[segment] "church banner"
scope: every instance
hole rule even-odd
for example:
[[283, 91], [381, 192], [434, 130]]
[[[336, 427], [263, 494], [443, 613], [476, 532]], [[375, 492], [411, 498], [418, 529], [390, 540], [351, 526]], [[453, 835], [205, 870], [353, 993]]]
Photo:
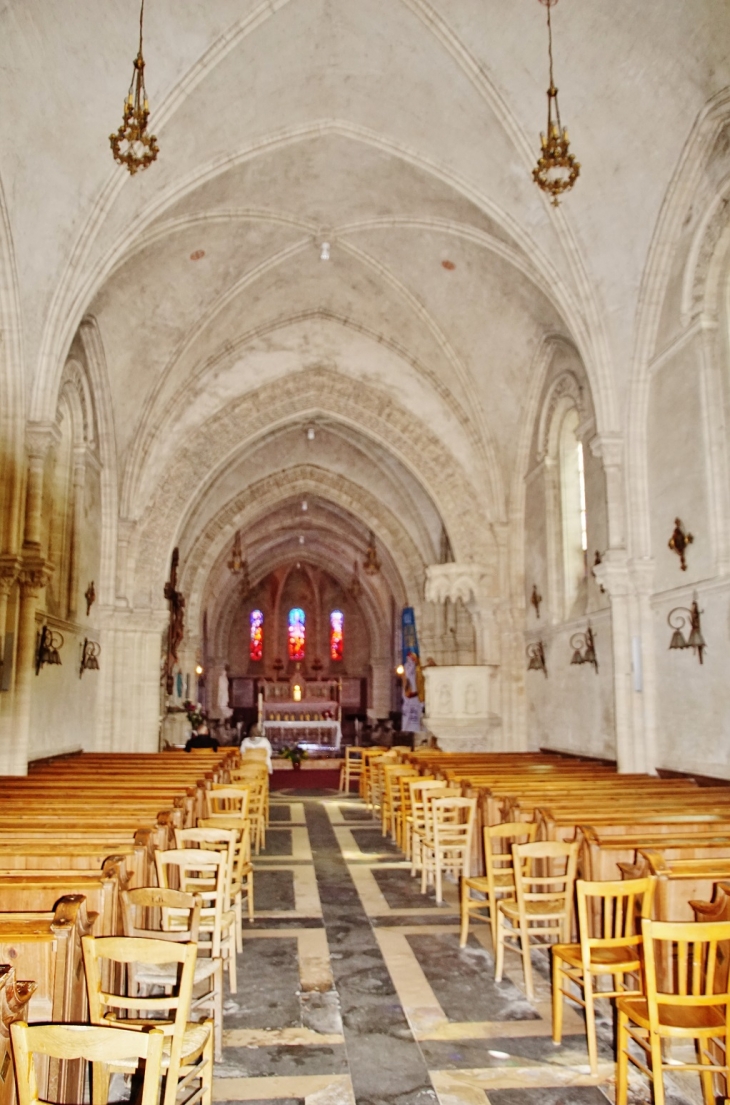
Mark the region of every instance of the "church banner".
[[404, 664], [409, 652], [413, 652], [416, 656], [420, 656], [415, 621], [415, 613], [413, 607], [404, 607], [402, 613], [402, 660]]

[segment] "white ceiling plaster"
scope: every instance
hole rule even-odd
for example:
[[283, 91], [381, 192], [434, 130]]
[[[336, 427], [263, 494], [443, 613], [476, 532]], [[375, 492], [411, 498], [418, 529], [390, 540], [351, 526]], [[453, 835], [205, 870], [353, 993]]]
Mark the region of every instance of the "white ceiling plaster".
[[[136, 45], [136, 4], [90, 0], [8, 0], [0, 6], [0, 169], [17, 275], [25, 363], [19, 365], [33, 418], [54, 418], [64, 361], [83, 316], [96, 319], [110, 386], [100, 405], [111, 410], [123, 515], [141, 517], [169, 483], [179, 510], [165, 516], [182, 541], [195, 541], [181, 524], [205, 527], [235, 486], [302, 459], [290, 424], [327, 408], [313, 403], [304, 379], [321, 371], [339, 387], [322, 461], [334, 476], [351, 478], [400, 516], [422, 558], [434, 548], [441, 518], [465, 519], [470, 500], [479, 536], [508, 515], [505, 488], [513, 486], [534, 381], [529, 374], [547, 334], [566, 336], [583, 356], [600, 430], [618, 431], [627, 401], [642, 279], [659, 215], [691, 128], [704, 104], [730, 82], [730, 8], [725, 0], [594, 3], [564, 0], [554, 12], [556, 74], [562, 111], [583, 169], [577, 187], [555, 213], [529, 177], [545, 115], [546, 61], [545, 9], [534, 0], [261, 0], [155, 0], [146, 11], [147, 86], [162, 154], [157, 164], [133, 179], [112, 163], [107, 135], [118, 126]], [[307, 406], [297, 412], [295, 388], [286, 411], [267, 418], [258, 401], [291, 380], [301, 380]], [[176, 475], [186, 445], [225, 425], [225, 450], [197, 448], [203, 467]], [[409, 441], [428, 442], [421, 479], [415, 447], [404, 460], [401, 411], [412, 419]], [[324, 234], [331, 243], [331, 262], [318, 260]], [[462, 479], [458, 507], [442, 501]], [[438, 488], [433, 473], [440, 464], [448, 474]]]

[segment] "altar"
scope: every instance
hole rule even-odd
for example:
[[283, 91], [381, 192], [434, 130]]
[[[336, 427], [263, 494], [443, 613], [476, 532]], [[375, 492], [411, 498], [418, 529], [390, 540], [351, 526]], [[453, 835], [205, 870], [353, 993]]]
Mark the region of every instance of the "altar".
[[306, 681], [298, 671], [289, 681], [266, 682], [261, 689], [259, 696], [259, 714], [265, 735], [269, 740], [275, 753], [285, 746], [298, 744], [310, 751], [337, 751], [342, 741], [341, 723], [340, 684], [338, 680], [326, 680]]

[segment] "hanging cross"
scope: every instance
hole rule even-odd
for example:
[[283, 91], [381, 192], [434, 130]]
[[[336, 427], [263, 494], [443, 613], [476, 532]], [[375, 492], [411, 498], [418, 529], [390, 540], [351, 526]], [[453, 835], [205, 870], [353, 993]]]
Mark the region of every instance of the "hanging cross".
[[177, 590], [177, 573], [179, 561], [179, 550], [177, 546], [173, 551], [169, 581], [164, 584], [164, 596], [170, 605], [170, 616], [168, 634], [168, 646], [164, 672], [165, 678], [166, 693], [172, 696], [174, 689], [174, 681], [173, 672], [174, 666], [178, 661], [178, 649], [184, 637], [184, 617], [185, 599], [181, 592]]

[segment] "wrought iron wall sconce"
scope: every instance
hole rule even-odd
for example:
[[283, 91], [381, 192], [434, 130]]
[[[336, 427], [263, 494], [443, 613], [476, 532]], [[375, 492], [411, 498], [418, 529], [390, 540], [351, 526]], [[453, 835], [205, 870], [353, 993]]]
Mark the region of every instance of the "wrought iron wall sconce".
[[528, 659], [528, 665], [527, 670], [542, 671], [547, 679], [548, 674], [546, 666], [544, 647], [541, 640], [536, 643], [527, 646], [526, 652]]
[[369, 540], [366, 552], [366, 557], [363, 563], [363, 568], [366, 574], [370, 576], [376, 575], [380, 572], [381, 564], [378, 558], [377, 553], [374, 534], [372, 529], [369, 534]]
[[[696, 596], [694, 596], [691, 608], [677, 607], [670, 611], [667, 618], [668, 624], [673, 631], [669, 647], [670, 650], [691, 648], [696, 651], [700, 664], [703, 664], [703, 651], [707, 646], [701, 631], [701, 618]], [[687, 639], [683, 636], [682, 629], [689, 624], [690, 632]]]
[[570, 665], [590, 664], [594, 666], [596, 674], [598, 674], [598, 663], [595, 648], [595, 642], [593, 632], [589, 621], [586, 631], [583, 633], [577, 633], [572, 636], [570, 640], [570, 647], [574, 650]]
[[675, 528], [668, 542], [668, 547], [678, 555], [680, 559], [680, 566], [682, 571], [686, 571], [687, 567], [685, 553], [688, 546], [693, 543], [694, 538], [692, 534], [687, 532], [680, 519], [675, 517]]
[[85, 637], [83, 644], [79, 674], [80, 679], [83, 674], [84, 670], [99, 670], [100, 667], [98, 659], [100, 652], [100, 644]]
[[534, 608], [538, 619], [540, 618], [540, 606], [543, 600], [541, 594], [538, 592], [536, 583], [534, 584], [530, 601]]
[[92, 580], [88, 586], [84, 596], [86, 601], [86, 615], [89, 616], [91, 608], [96, 600], [96, 595], [94, 581]]
[[61, 633], [50, 629], [46, 624], [39, 630], [35, 664], [37, 676], [44, 664], [55, 665], [61, 665], [60, 650], [63, 646], [64, 639]]

